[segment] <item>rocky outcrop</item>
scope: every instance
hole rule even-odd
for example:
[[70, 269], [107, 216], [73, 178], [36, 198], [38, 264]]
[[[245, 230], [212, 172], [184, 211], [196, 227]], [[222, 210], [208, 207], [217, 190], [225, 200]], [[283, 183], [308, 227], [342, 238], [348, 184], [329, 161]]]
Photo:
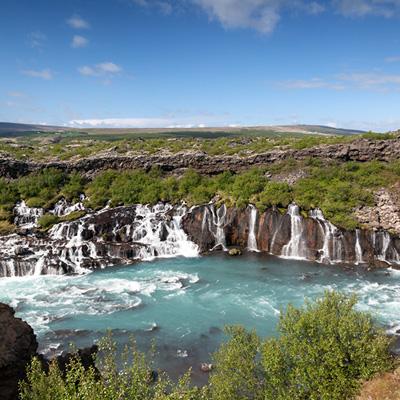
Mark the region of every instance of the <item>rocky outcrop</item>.
[[[13, 308], [0, 302], [0, 400], [16, 400], [18, 397], [18, 385], [20, 381], [26, 378], [26, 369], [34, 356], [38, 357], [42, 364], [43, 368], [47, 371], [51, 360], [45, 359], [42, 355], [37, 353], [38, 345], [33, 329], [25, 321], [15, 317]], [[78, 358], [85, 369], [91, 367], [95, 368], [94, 361], [94, 357], [98, 350], [98, 346], [94, 345], [90, 348], [80, 349], [75, 353], [64, 353], [54, 359], [63, 374], [73, 357]]]
[[229, 208], [222, 206], [218, 209], [213, 205], [207, 205], [194, 208], [183, 218], [183, 228], [187, 233], [190, 239], [196, 243], [202, 252], [206, 252], [216, 248], [228, 248], [232, 246], [268, 253], [287, 258], [308, 260], [327, 263], [359, 264], [370, 266], [400, 266], [400, 238], [382, 230], [364, 230], [348, 231], [337, 228], [324, 218], [320, 210], [313, 210], [307, 218], [301, 216], [298, 207], [292, 203], [287, 213], [283, 214], [275, 208], [269, 209], [261, 214], [251, 206], [245, 209]]
[[0, 303], [0, 400], [12, 400], [17, 398], [18, 388], [18, 382], [25, 377], [25, 370], [31, 359], [37, 352], [38, 345], [35, 334], [30, 326], [19, 318], [15, 318], [13, 309], [7, 305]]
[[237, 155], [231, 156], [211, 156], [202, 152], [185, 152], [174, 154], [154, 154], [126, 156], [98, 156], [71, 162], [65, 162], [59, 161], [43, 163], [30, 161], [15, 160], [10, 158], [0, 158], [0, 176], [10, 178], [16, 178], [47, 167], [58, 168], [67, 172], [78, 171], [87, 176], [92, 176], [103, 170], [110, 169], [124, 170], [129, 169], [143, 169], [148, 170], [155, 165], [165, 172], [177, 171], [188, 168], [192, 168], [204, 174], [216, 174], [226, 171], [238, 172], [256, 166], [266, 166], [287, 159], [301, 160], [311, 158], [321, 158], [325, 160], [350, 161], [357, 161], [362, 162], [374, 160], [389, 161], [400, 157], [400, 138], [390, 140], [377, 140], [359, 139], [346, 144], [323, 145], [299, 150], [290, 149], [280, 150], [273, 150], [264, 153], [241, 157]]
[[381, 189], [375, 193], [375, 206], [366, 206], [362, 207], [355, 212], [356, 217], [360, 223], [374, 229], [381, 229], [394, 232], [400, 235], [400, 201], [394, 194], [385, 189]]

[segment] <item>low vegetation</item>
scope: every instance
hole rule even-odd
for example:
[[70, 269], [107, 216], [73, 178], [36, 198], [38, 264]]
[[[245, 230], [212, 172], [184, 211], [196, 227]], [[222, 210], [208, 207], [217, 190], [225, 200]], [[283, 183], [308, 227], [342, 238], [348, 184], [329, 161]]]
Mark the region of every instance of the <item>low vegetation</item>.
[[236, 133], [222, 132], [169, 132], [134, 134], [127, 133], [123, 135], [113, 134], [88, 134], [76, 132], [52, 133], [0, 139], [0, 154], [22, 160], [48, 161], [53, 160], [75, 160], [96, 155], [100, 153], [120, 155], [167, 153], [176, 153], [184, 151], [197, 151], [206, 153], [210, 155], [237, 155], [242, 156], [269, 151], [275, 149], [302, 149], [325, 144], [349, 143], [362, 137], [369, 139], [393, 139], [396, 134], [379, 134], [370, 132], [362, 135], [330, 135], [294, 133], [254, 130], [246, 130]]
[[241, 327], [229, 327], [226, 331], [230, 338], [213, 356], [214, 367], [207, 385], [200, 388], [190, 385], [190, 371], [177, 383], [173, 383], [165, 374], [159, 373], [157, 378], [153, 371], [152, 358], [138, 351], [133, 340], [120, 359], [116, 355], [116, 346], [109, 335], [101, 344], [96, 363], [98, 371], [92, 368], [85, 370], [78, 358], [72, 360], [63, 375], [56, 363], [52, 363], [48, 372], [44, 372], [38, 359], [34, 359], [28, 370], [27, 380], [20, 385], [21, 400], [57, 399], [102, 400], [134, 399], [141, 400], [163, 399], [184, 400], [285, 400], [289, 399], [334, 400], [353, 399], [358, 395], [363, 381], [393, 368], [393, 362], [388, 350], [390, 342], [381, 329], [375, 326], [370, 315], [356, 310], [356, 298], [333, 292], [326, 292], [324, 296], [314, 302], [308, 302], [300, 310], [290, 306], [281, 315], [278, 328], [279, 336], [275, 338], [260, 339], [254, 331], [248, 331]]

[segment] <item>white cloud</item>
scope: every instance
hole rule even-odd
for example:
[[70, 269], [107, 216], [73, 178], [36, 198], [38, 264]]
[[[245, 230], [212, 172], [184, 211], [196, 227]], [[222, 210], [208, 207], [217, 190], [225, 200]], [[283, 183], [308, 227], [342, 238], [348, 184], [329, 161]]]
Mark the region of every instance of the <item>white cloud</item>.
[[88, 22], [78, 15], [75, 15], [73, 16], [67, 20], [68, 25], [75, 29], [88, 29], [90, 28], [90, 24]]
[[374, 72], [372, 73], [360, 73], [342, 74], [337, 77], [342, 81], [348, 82], [360, 88], [365, 89], [381, 89], [379, 90], [400, 89], [400, 74], [392, 74], [378, 73]]
[[333, 0], [333, 4], [337, 11], [345, 16], [356, 17], [362, 17], [372, 15], [381, 16], [389, 18], [394, 16], [400, 12], [400, 0]]
[[53, 74], [51, 70], [49, 69], [37, 70], [33, 70], [29, 69], [31, 70], [24, 70], [21, 72], [25, 75], [46, 80], [50, 80], [53, 78]]
[[106, 119], [95, 119], [73, 120], [68, 123], [74, 127], [94, 127], [101, 128], [99, 127], [108, 128], [154, 128], [165, 127], [169, 126], [173, 124], [173, 120], [166, 118], [110, 118]]
[[8, 96], [14, 98], [25, 98], [28, 96], [25, 93], [17, 91], [11, 91], [7, 93]]
[[334, 77], [329, 79], [313, 78], [306, 80], [290, 80], [277, 83], [282, 89], [327, 89], [334, 90], [357, 89], [365, 90], [386, 91], [400, 90], [400, 74], [389, 74], [374, 72], [369, 72], [365, 73], [345, 73], [339, 74]]
[[319, 78], [312, 78], [308, 80], [295, 80], [280, 82], [279, 86], [285, 89], [325, 89], [340, 90], [344, 90], [345, 86], [338, 82], [332, 82]]
[[78, 35], [74, 35], [71, 43], [71, 47], [76, 48], [82, 48], [87, 46], [89, 41], [88, 40], [88, 39], [82, 36]]
[[112, 62], [102, 62], [104, 63], [100, 63], [93, 66], [83, 66], [78, 68], [79, 73], [84, 76], [88, 76], [101, 77], [107, 76], [110, 77], [119, 73], [122, 71], [122, 67], [121, 67], [116, 64]]
[[164, 14], [167, 15], [171, 14], [173, 10], [173, 6], [168, 1], [164, 1], [160, 0], [159, 1], [151, 0], [132, 0], [133, 3], [139, 6], [148, 8], [153, 7], [157, 8], [160, 11]]
[[47, 36], [41, 32], [40, 31], [36, 31], [28, 34], [28, 43], [30, 47], [35, 48], [42, 48], [47, 40]]
[[87, 128], [93, 127], [100, 128], [196, 128], [201, 128], [209, 126], [226, 126], [232, 123], [232, 121], [227, 121], [227, 115], [200, 114], [198, 115], [171, 115], [148, 118], [105, 118], [83, 119], [74, 119], [69, 121], [69, 126]]
[[195, 0], [193, 1], [207, 12], [211, 19], [217, 19], [225, 28], [252, 28], [263, 33], [269, 33], [273, 31], [280, 18], [279, 11], [283, 1], [265, 0]]
[[389, 63], [400, 62], [400, 56], [390, 56], [392, 57], [387, 57], [385, 58], [385, 62]]

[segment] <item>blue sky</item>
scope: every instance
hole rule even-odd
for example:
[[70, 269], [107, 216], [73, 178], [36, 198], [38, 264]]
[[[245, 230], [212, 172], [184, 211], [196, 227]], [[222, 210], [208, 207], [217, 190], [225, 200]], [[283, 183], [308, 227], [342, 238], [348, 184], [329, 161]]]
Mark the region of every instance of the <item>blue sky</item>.
[[290, 0], [2, 0], [0, 7], [0, 121], [27, 122], [79, 126], [121, 126], [144, 127], [173, 126], [268, 125], [307, 123], [385, 131], [400, 128], [400, 0], [340, 0], [318, 1]]

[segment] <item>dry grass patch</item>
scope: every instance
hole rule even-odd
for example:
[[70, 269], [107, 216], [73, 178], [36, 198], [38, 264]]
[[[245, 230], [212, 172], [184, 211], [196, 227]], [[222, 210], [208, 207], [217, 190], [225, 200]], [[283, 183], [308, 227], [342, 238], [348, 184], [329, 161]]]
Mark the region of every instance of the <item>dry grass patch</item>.
[[359, 396], [355, 400], [400, 400], [400, 368], [398, 368], [393, 372], [385, 373], [370, 380], [364, 383]]

